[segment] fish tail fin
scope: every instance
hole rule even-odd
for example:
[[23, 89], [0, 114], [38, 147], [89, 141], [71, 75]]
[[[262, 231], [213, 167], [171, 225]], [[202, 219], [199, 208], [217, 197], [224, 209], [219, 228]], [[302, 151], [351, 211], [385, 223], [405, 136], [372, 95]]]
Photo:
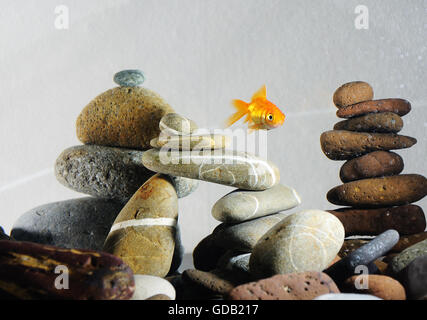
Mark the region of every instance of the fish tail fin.
[[249, 112], [248, 108], [249, 106], [249, 104], [241, 100], [233, 100], [232, 102], [234, 106], [237, 110], [237, 112], [228, 118], [226, 122], [226, 127], [228, 127], [235, 123], [236, 122]]

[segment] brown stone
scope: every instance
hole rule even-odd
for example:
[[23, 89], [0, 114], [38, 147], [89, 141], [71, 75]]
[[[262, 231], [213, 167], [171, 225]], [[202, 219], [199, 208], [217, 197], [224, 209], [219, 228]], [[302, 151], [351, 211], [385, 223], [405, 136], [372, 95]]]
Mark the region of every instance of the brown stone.
[[101, 94], [93, 100], [83, 109], [78, 118], [76, 123], [77, 135], [80, 141], [86, 144], [92, 144], [130, 148], [137, 149], [145, 149], [150, 148], [150, 140], [158, 136], [160, 132], [159, 123], [162, 117], [167, 114], [173, 112], [171, 106], [162, 99], [157, 93], [142, 87], [116, 87]]
[[269, 278], [260, 280], [256, 282], [252, 282], [238, 286], [231, 291], [229, 295], [229, 299], [234, 300], [311, 300], [321, 295], [331, 293], [338, 293], [340, 292], [333, 280], [329, 276], [324, 273], [318, 272], [305, 272], [301, 273], [281, 274]]
[[402, 99], [382, 99], [380, 100], [374, 100], [362, 102], [344, 107], [340, 108], [336, 113], [338, 117], [343, 118], [349, 118], [357, 116], [364, 115], [369, 113], [390, 112], [396, 113], [400, 116], [403, 116], [410, 112], [411, 108], [411, 105], [409, 101]]
[[403, 127], [403, 122], [402, 118], [398, 115], [394, 113], [390, 112], [382, 112], [380, 113], [372, 113], [357, 117], [352, 118], [348, 120], [344, 120], [339, 122], [334, 125], [334, 130], [344, 130], [362, 132], [394, 133], [399, 132]]
[[427, 180], [424, 176], [415, 174], [400, 175], [387, 177], [365, 179], [346, 183], [330, 190], [327, 195], [327, 199], [333, 204], [363, 208], [377, 207], [396, 206], [408, 204], [422, 199], [427, 194]]
[[404, 206], [385, 208], [371, 209], [362, 209], [344, 208], [336, 210], [328, 210], [340, 220], [344, 227], [346, 236], [361, 235], [377, 235], [389, 229], [394, 229], [402, 235], [405, 235], [417, 233], [424, 231], [426, 227], [426, 220], [422, 208], [416, 205], [404, 205]]
[[374, 93], [372, 87], [368, 83], [361, 81], [355, 81], [353, 82], [346, 83], [337, 89], [334, 94], [333, 99], [334, 104], [339, 108], [342, 107], [373, 99]]
[[388, 264], [383, 261], [381, 260], [383, 259], [378, 259], [374, 261], [374, 263], [377, 267], [380, 273], [384, 275], [386, 275], [388, 266]]
[[338, 254], [339, 257], [343, 258], [350, 254], [354, 251], [361, 247], [369, 242], [369, 240], [363, 239], [347, 239], [349, 240], [345, 240], [343, 245], [340, 250]]
[[421, 232], [421, 233], [404, 236], [400, 237], [399, 242], [392, 248], [390, 252], [397, 253], [398, 253], [413, 245], [426, 239], [427, 239], [427, 232]]
[[375, 151], [384, 151], [409, 148], [418, 141], [414, 138], [402, 135], [379, 133], [356, 132], [341, 130], [332, 130], [322, 133], [320, 140], [322, 149], [322, 150], [329, 159], [336, 160], [347, 160]]
[[385, 176], [396, 175], [402, 172], [404, 167], [403, 159], [396, 153], [384, 151], [375, 151], [359, 157], [352, 159], [344, 163], [340, 171], [340, 178], [342, 182], [347, 182], [362, 179]]
[[[67, 249], [27, 242], [0, 240], [0, 297], [24, 299], [45, 299], [98, 300], [129, 299], [134, 294], [135, 286], [132, 270], [120, 259], [105, 252], [74, 249]], [[64, 289], [66, 282], [59, 276], [64, 274], [68, 271], [68, 289]]]
[[222, 295], [226, 295], [238, 284], [243, 283], [238, 279], [234, 279], [231, 271], [214, 270], [210, 272], [208, 272], [192, 269], [188, 269], [183, 272], [182, 276], [184, 281], [191, 283], [210, 292]]
[[[390, 277], [382, 275], [371, 275], [373, 274], [364, 276], [356, 275], [349, 278], [345, 281], [343, 291], [348, 292], [366, 294], [370, 294], [378, 297], [385, 300], [406, 300], [406, 296], [404, 287], [396, 280]], [[362, 285], [365, 284], [369, 287], [366, 289], [357, 289], [356, 285]], [[361, 277], [367, 277], [364, 279]]]
[[169, 177], [160, 174], [156, 174], [141, 186], [118, 215], [104, 244], [104, 251], [111, 253], [121, 258], [131, 267], [135, 274], [146, 274], [161, 277], [165, 277], [170, 269], [175, 246], [176, 224], [178, 216], [178, 201], [176, 191]]

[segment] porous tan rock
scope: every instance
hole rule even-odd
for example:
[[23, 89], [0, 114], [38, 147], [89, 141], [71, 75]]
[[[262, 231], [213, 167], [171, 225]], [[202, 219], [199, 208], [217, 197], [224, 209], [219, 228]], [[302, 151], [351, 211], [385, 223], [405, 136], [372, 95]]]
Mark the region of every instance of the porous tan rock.
[[362, 179], [385, 176], [396, 175], [402, 172], [404, 167], [404, 163], [402, 157], [393, 152], [381, 151], [375, 151], [350, 160], [344, 163], [340, 170], [340, 177], [341, 181], [346, 182]]
[[411, 105], [409, 101], [402, 99], [398, 99], [392, 98], [390, 99], [386, 99], [366, 101], [340, 108], [336, 113], [338, 117], [343, 118], [349, 118], [364, 115], [369, 113], [388, 112], [392, 112], [398, 114], [399, 116], [403, 116], [410, 112], [411, 108]]
[[353, 82], [346, 83], [337, 89], [334, 94], [333, 99], [334, 104], [339, 108], [342, 107], [373, 99], [374, 93], [372, 87], [368, 83], [361, 81], [355, 81]]
[[167, 177], [160, 174], [156, 174], [140, 187], [118, 215], [104, 244], [104, 251], [111, 253], [119, 257], [123, 260], [131, 267], [135, 274], [146, 274], [161, 277], [165, 277], [170, 269], [175, 245], [176, 222], [178, 215], [178, 206], [177, 195], [171, 180]]
[[382, 112], [380, 113], [371, 113], [361, 116], [352, 118], [348, 120], [344, 120], [339, 122], [334, 125], [334, 130], [343, 130], [363, 132], [393, 133], [399, 132], [403, 127], [403, 122], [402, 118], [398, 115], [394, 113], [390, 112]]
[[145, 149], [150, 148], [150, 140], [158, 136], [160, 132], [159, 123], [163, 116], [174, 111], [168, 103], [156, 93], [148, 89], [140, 87], [116, 87], [101, 94], [91, 101], [82, 111], [78, 117], [76, 124], [77, 136], [79, 140], [85, 144], [92, 144], [139, 149]]
[[[341, 289], [345, 292], [349, 292], [366, 294], [370, 294], [378, 297], [384, 300], [406, 300], [406, 296], [404, 287], [396, 280], [390, 277], [383, 275], [365, 275], [361, 277], [360, 275], [356, 275], [349, 278], [344, 282], [344, 289]], [[364, 289], [364, 285], [366, 285], [367, 289]]]
[[347, 160], [375, 151], [384, 151], [408, 148], [412, 147], [417, 141], [415, 138], [407, 136], [393, 134], [377, 133], [357, 132], [342, 130], [332, 130], [322, 133], [320, 139], [322, 150], [327, 157], [332, 160]]
[[346, 183], [330, 190], [327, 195], [327, 199], [333, 204], [340, 205], [357, 207], [361, 208], [395, 206], [403, 205], [418, 201], [426, 195], [427, 191], [427, 180], [424, 176], [416, 174], [401, 175], [386, 177], [365, 179]]

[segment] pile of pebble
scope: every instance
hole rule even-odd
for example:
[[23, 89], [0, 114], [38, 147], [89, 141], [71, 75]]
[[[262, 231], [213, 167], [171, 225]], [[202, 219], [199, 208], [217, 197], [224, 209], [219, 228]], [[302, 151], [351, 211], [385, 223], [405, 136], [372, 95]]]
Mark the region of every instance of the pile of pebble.
[[[9, 238], [0, 227], [0, 297], [27, 299], [113, 299], [157, 300], [213, 299], [256, 300], [417, 299], [427, 298], [427, 240], [421, 208], [409, 204], [422, 198], [426, 192], [426, 179], [418, 175], [398, 175], [403, 169], [401, 158], [387, 150], [414, 145], [415, 139], [394, 134], [402, 127], [397, 113], [409, 112], [408, 103], [398, 100], [372, 102], [371, 87], [364, 83], [353, 83], [340, 88], [334, 96], [340, 112], [352, 119], [337, 125], [334, 131], [322, 135], [322, 148], [329, 157], [336, 160], [349, 160], [342, 171], [344, 186], [330, 192], [327, 197], [333, 202], [354, 207], [349, 209], [327, 211], [313, 210], [289, 212], [302, 202], [293, 188], [280, 184], [280, 172], [275, 164], [250, 154], [230, 149], [232, 139], [226, 135], [203, 133], [195, 122], [177, 113], [157, 94], [143, 87], [144, 74], [137, 70], [126, 70], [116, 74], [114, 80], [120, 86], [99, 95], [85, 107], [77, 119], [77, 136], [85, 144], [67, 149], [58, 158], [55, 165], [56, 178], [67, 187], [91, 196], [41, 206], [29, 211], [17, 220]], [[182, 260], [183, 248], [180, 242], [178, 199], [191, 194], [197, 188], [199, 180], [238, 188], [217, 201], [212, 207], [212, 216], [221, 223], [193, 249], [194, 269], [177, 272]], [[69, 268], [69, 289], [63, 290], [64, 282], [58, 281], [58, 266]], [[366, 266], [369, 285], [360, 289], [359, 266]], [[354, 239], [343, 241], [350, 235], [377, 235], [373, 240]]]
[[[373, 89], [368, 83], [359, 81], [347, 83], [338, 88], [333, 97], [333, 101], [338, 109], [337, 116], [346, 119], [335, 124], [334, 129], [323, 133], [320, 138], [322, 150], [329, 159], [336, 160], [347, 160], [342, 166], [339, 175], [343, 184], [332, 189], [327, 193], [327, 198], [331, 203], [347, 207], [328, 211], [337, 217], [344, 225], [346, 237], [354, 237], [345, 241], [339, 256], [345, 256], [368, 242], [363, 236], [374, 236], [390, 229], [396, 230], [401, 237], [395, 247], [390, 247], [391, 254], [379, 261], [384, 275], [380, 278], [385, 284], [388, 280], [387, 275], [402, 281], [410, 298], [422, 297], [413, 286], [419, 274], [406, 272], [412, 279], [403, 280], [403, 269], [412, 261], [412, 269], [422, 266], [425, 274], [426, 264], [421, 256], [427, 254], [427, 246], [426, 219], [422, 208], [412, 203], [422, 199], [427, 193], [427, 180], [424, 176], [416, 174], [402, 174], [404, 163], [402, 157], [391, 150], [409, 148], [417, 142], [415, 138], [397, 134], [403, 127], [402, 117], [411, 111], [411, 104], [403, 99], [387, 99], [373, 100]], [[408, 258], [408, 252], [415, 252]], [[419, 251], [417, 246], [424, 249]]]

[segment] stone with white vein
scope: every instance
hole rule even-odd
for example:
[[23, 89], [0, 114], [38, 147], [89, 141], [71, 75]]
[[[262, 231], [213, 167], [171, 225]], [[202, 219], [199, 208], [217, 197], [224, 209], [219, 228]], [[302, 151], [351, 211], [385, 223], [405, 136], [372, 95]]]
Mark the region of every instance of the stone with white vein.
[[279, 169], [272, 163], [254, 156], [247, 153], [220, 149], [215, 150], [191, 151], [164, 151], [152, 149], [145, 152], [142, 157], [142, 161], [145, 167], [152, 171], [206, 181], [235, 187], [247, 190], [264, 190], [272, 187], [276, 185], [280, 182], [280, 176]]
[[236, 190], [224, 196], [216, 202], [212, 209], [212, 216], [219, 221], [227, 223], [235, 223], [253, 219], [282, 211], [296, 207], [301, 203], [301, 200], [295, 189], [279, 184], [269, 189], [262, 191], [250, 191]]

